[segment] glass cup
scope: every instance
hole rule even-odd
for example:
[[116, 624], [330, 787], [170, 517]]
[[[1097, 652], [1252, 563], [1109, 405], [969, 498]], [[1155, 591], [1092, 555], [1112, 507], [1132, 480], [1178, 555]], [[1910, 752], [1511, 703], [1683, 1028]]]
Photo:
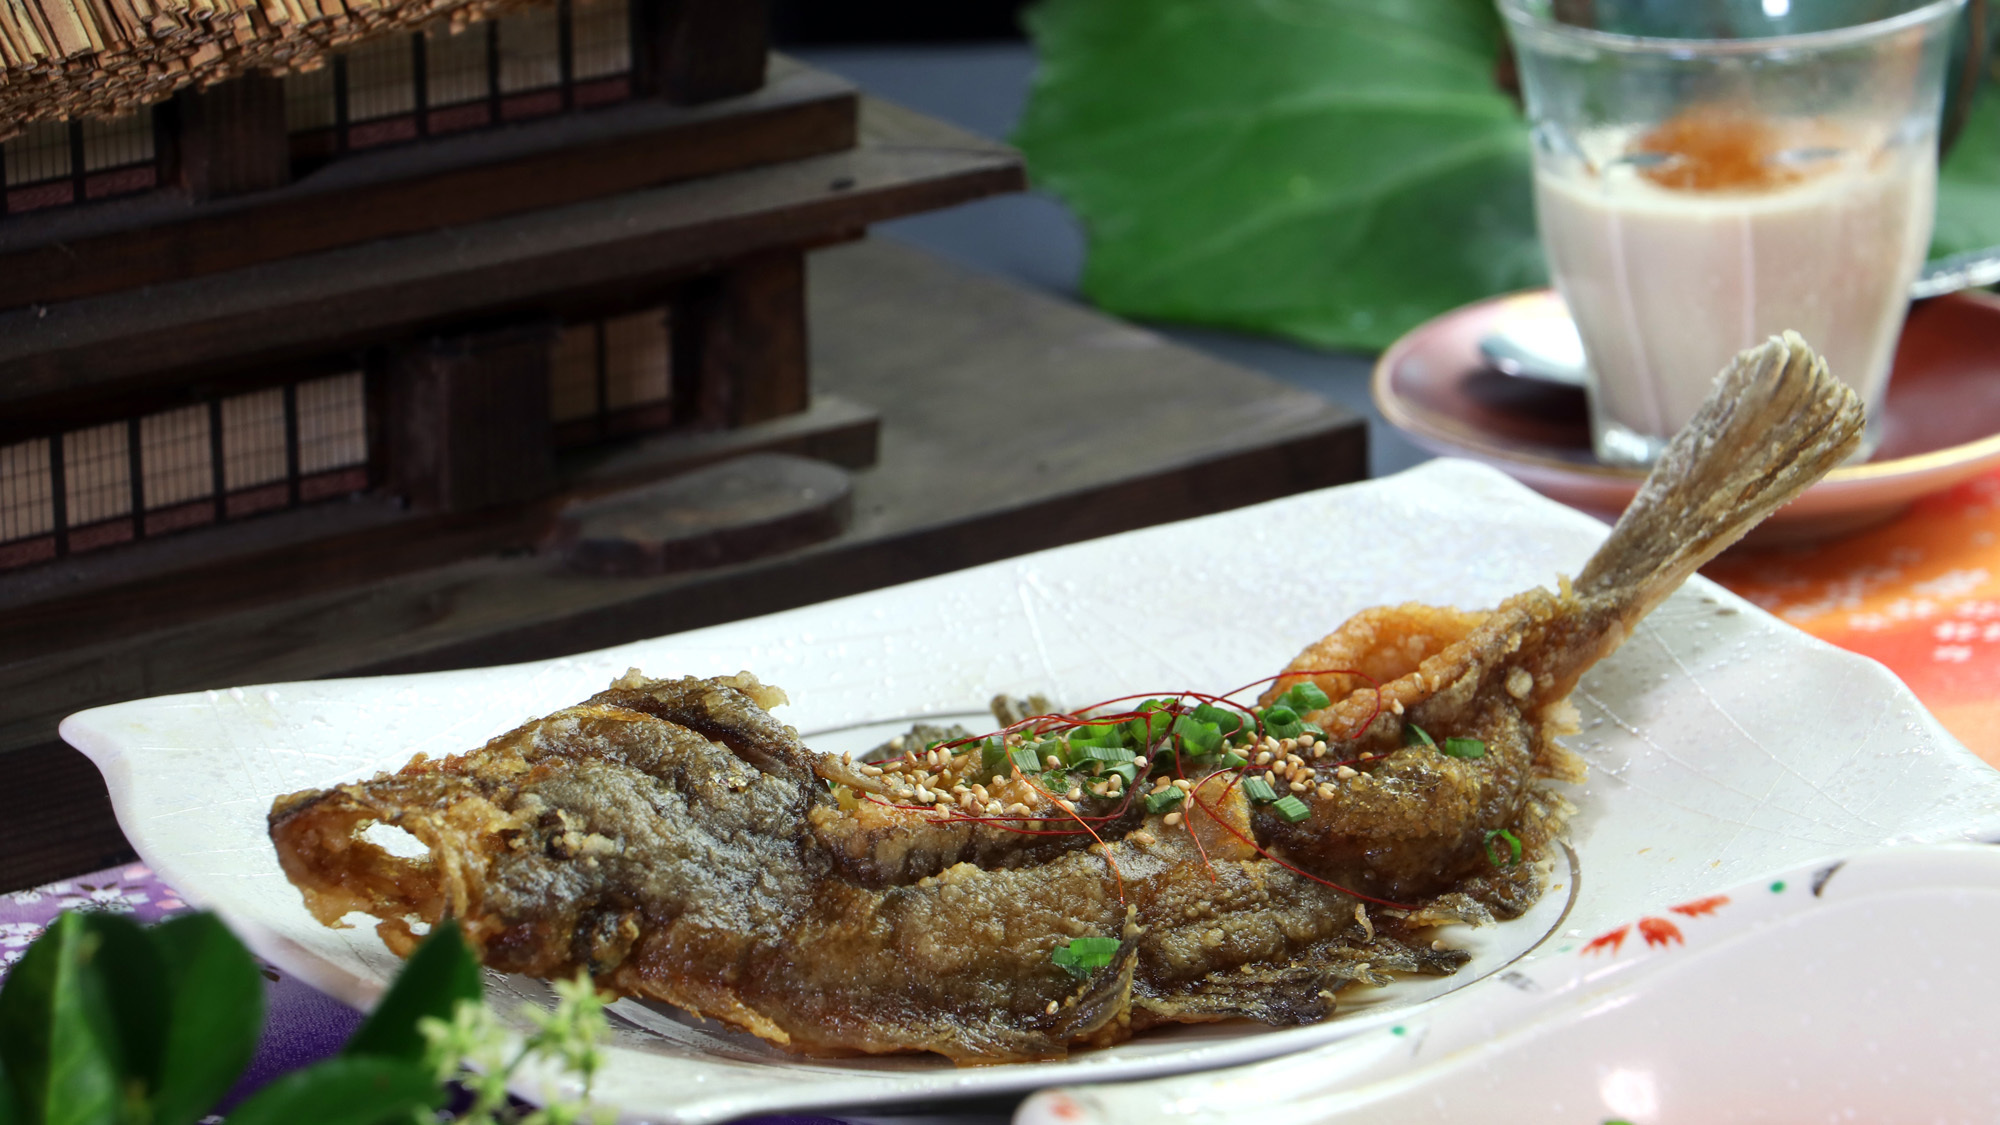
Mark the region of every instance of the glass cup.
[[1591, 371], [1587, 385], [1595, 453], [1605, 463], [1648, 466], [1693, 413], [1716, 375], [1735, 353], [1785, 329], [1797, 330], [1826, 358], [1830, 371], [1857, 391], [1871, 411], [1866, 451], [1879, 440], [1878, 414], [1912, 283], [1927, 254], [1933, 217], [1942, 83], [1958, 0], [1497, 0], [1514, 47], [1533, 138], [1537, 216], [1553, 279], [1577, 323]]

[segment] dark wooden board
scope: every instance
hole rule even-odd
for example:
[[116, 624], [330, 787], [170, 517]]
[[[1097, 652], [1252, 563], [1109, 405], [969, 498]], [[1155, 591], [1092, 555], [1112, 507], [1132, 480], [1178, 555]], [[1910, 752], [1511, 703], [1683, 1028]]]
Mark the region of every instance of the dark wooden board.
[[0, 407], [20, 419], [19, 403], [44, 398], [37, 408], [58, 409], [109, 391], [170, 383], [192, 370], [211, 374], [300, 359], [397, 335], [454, 330], [469, 318], [483, 322], [698, 273], [755, 252], [816, 245], [853, 237], [870, 223], [1023, 187], [1019, 157], [1006, 146], [872, 99], [863, 106], [863, 144], [851, 150], [397, 239], [388, 239], [172, 284], [0, 314]]
[[852, 476], [836, 465], [784, 454], [760, 453], [740, 457], [656, 483], [565, 506], [555, 521], [551, 544], [574, 573], [608, 577], [635, 577], [705, 569], [793, 551], [839, 534], [851, 522]]
[[[870, 242], [820, 252], [811, 259], [810, 304], [815, 385], [881, 409], [880, 463], [854, 475], [852, 524], [836, 538], [787, 555], [687, 574], [600, 580], [570, 573], [553, 553], [492, 554], [358, 585], [233, 606], [217, 589], [170, 627], [147, 628], [141, 607], [128, 605], [123, 632], [65, 638], [58, 622], [42, 621], [35, 648], [0, 643], [0, 728], [14, 748], [45, 744], [61, 714], [100, 702], [243, 683], [480, 665], [564, 654], [787, 608], [1126, 529], [1213, 512], [1359, 478], [1365, 471], [1365, 431], [1360, 419], [1325, 400], [1182, 348], [1149, 331], [958, 269], [894, 244]], [[0, 887], [65, 873], [63, 864], [27, 867], [9, 826], [0, 821]], [[36, 790], [34, 800], [76, 808], [82, 842], [102, 792], [82, 785]], [[87, 848], [81, 842], [67, 871], [83, 870]]]
[[[156, 285], [374, 240], [560, 206], [642, 188], [841, 151], [857, 138], [857, 94], [843, 79], [780, 59], [768, 85], [750, 94], [693, 107], [650, 99], [346, 156], [286, 186], [225, 199], [206, 199], [259, 174], [230, 164], [248, 156], [217, 137], [224, 151], [211, 158], [200, 145], [186, 155], [189, 189], [156, 192], [123, 201], [10, 216], [0, 226], [0, 308], [49, 304], [146, 285]], [[210, 94], [218, 112], [233, 103]]]

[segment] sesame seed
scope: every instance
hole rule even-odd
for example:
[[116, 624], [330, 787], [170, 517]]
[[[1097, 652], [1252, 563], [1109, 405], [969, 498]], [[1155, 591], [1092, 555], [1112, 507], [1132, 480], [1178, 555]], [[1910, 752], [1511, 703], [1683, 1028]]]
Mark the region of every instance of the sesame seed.
[[1067, 791], [1066, 796], [1068, 800], [1073, 801], [1081, 799], [1082, 795], [1082, 790], [1080, 786], [1073, 786]]
[[1074, 807], [1070, 800], [1058, 798], [1055, 803], [1065, 811], [1074, 812]]
[[1173, 812], [1168, 814], [1163, 819], [1163, 823], [1170, 828], [1179, 825], [1182, 820], [1182, 814], [1178, 812]]
[[1192, 790], [1193, 784], [1190, 780], [1183, 778], [1172, 780], [1172, 785], [1186, 792]]
[[872, 777], [881, 777], [884, 771], [881, 768], [870, 765], [861, 765], [860, 770], [863, 776]]
[[887, 742], [890, 749], [899, 751], [905, 748], [906, 742], [906, 736], [898, 735], [893, 737]]
[[1323, 799], [1330, 799], [1336, 795], [1336, 788], [1329, 783], [1321, 783], [1317, 789], [1317, 795]]
[[1149, 768], [1150, 764], [1149, 758], [1143, 755], [1135, 757], [1133, 764], [1136, 770], [1142, 773]]
[[1055, 755], [1047, 755], [1044, 763], [1046, 767], [1052, 769], [1060, 767], [1063, 764], [1060, 758]]
[[1336, 777], [1343, 780], [1350, 779], [1359, 775], [1352, 767], [1343, 764], [1336, 768], [1335, 773]]
[[1327, 746], [1323, 743], [1318, 743], [1312, 749], [1312, 756], [1314, 760], [1319, 760], [1327, 753]]
[[1059, 1009], [1058, 1001], [1050, 1000], [1045, 1009], [1045, 1014], [1052, 1015], [1056, 1014]]
[[1400, 699], [1392, 698], [1390, 701], [1390, 710], [1395, 714], [1401, 716], [1404, 712], [1404, 707]]
[[1263, 742], [1264, 748], [1274, 754], [1278, 752], [1281, 748], [1277, 740], [1273, 736], [1266, 735]]
[[985, 807], [985, 811], [988, 815], [997, 816], [1001, 815], [1005, 810], [1001, 803], [995, 799], [987, 803]]
[[928, 804], [933, 801], [934, 793], [923, 784], [919, 783], [915, 790], [915, 795], [920, 803]]
[[1281, 741], [1280, 746], [1282, 750], [1288, 753], [1296, 749], [1298, 744], [1295, 738], [1286, 738]]
[[1358, 756], [1363, 760], [1372, 760], [1377, 756], [1372, 752], [1363, 752]]
[[1304, 733], [1297, 740], [1297, 745], [1302, 748], [1313, 748], [1316, 744], [1316, 739], [1314, 735], [1310, 733]]
[[969, 791], [959, 790], [957, 803], [961, 807], [968, 808], [972, 807], [976, 799], [974, 795]]
[[1302, 793], [1306, 791], [1308, 787], [1305, 782], [1294, 780], [1289, 785], [1290, 791], [1294, 793]]
[[1272, 753], [1265, 751], [1258, 754], [1254, 760], [1254, 764], [1261, 767], [1266, 765], [1272, 761], [1273, 757]]
[[1157, 841], [1153, 835], [1143, 830], [1132, 832], [1130, 838], [1134, 841], [1142, 845], [1149, 846], [1154, 845]]

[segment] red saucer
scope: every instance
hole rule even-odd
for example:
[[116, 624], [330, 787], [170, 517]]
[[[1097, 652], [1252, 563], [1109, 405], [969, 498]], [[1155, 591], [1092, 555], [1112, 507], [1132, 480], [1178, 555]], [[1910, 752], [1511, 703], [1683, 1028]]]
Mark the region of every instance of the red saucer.
[[[1554, 499], [1608, 518], [1630, 503], [1644, 472], [1600, 464], [1592, 454], [1584, 393], [1576, 388], [1506, 376], [1484, 364], [1477, 341], [1499, 322], [1518, 315], [1546, 315], [1562, 306], [1554, 292], [1541, 290], [1485, 300], [1447, 313], [1413, 329], [1383, 354], [1374, 371], [1373, 396], [1384, 417], [1432, 452], [1486, 461]], [[1837, 469], [1753, 533], [1754, 541], [1767, 545], [1845, 534], [1887, 520], [1921, 497], [2000, 465], [2000, 296], [1968, 292], [1913, 304], [1901, 338], [1883, 411], [1883, 442], [1868, 462]]]

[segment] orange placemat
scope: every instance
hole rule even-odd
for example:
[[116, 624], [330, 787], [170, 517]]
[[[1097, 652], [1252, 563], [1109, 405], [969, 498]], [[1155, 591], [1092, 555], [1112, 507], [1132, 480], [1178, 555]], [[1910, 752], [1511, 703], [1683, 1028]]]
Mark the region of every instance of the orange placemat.
[[1848, 539], [1792, 550], [1726, 555], [1703, 573], [1814, 636], [1880, 661], [1903, 679], [1949, 731], [1990, 764], [2000, 767], [2000, 470], [1922, 500], [1892, 523]]

